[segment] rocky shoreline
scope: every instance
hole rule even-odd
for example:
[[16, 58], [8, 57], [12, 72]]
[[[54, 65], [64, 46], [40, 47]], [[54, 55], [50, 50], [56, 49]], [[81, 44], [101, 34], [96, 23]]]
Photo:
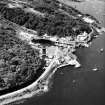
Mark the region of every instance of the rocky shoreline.
[[[45, 34], [42, 36], [38, 36], [36, 32], [30, 29], [24, 28], [26, 27], [16, 25], [15, 23], [9, 22], [12, 26], [14, 29], [14, 26], [17, 34], [16, 37], [29, 44], [34, 49], [35, 49], [39, 50], [40, 56], [42, 59], [44, 54], [44, 60], [46, 61], [46, 65], [44, 66], [44, 70], [45, 69], [43, 73], [41, 72], [40, 76], [38, 75], [39, 78], [35, 81], [34, 81], [27, 85], [29, 86], [25, 86], [20, 89], [10, 93], [5, 94], [0, 96], [0, 101], [1, 105], [3, 105], [11, 103], [17, 101], [26, 99], [34, 96], [44, 92], [47, 92], [49, 88], [48, 85], [50, 80], [52, 76], [58, 68], [68, 65], [72, 65], [76, 67], [80, 67], [81, 66], [77, 59], [76, 55], [74, 53], [78, 47], [88, 47], [90, 43], [89, 41], [96, 36], [95, 31], [100, 35], [105, 29], [100, 27], [95, 27], [98, 26], [96, 20], [90, 18], [92, 17], [86, 17], [85, 15], [81, 14], [75, 14], [80, 18], [81, 16], [81, 21], [82, 21], [89, 26], [92, 31], [89, 33], [88, 33], [85, 31], [84, 31], [73, 39], [72, 38], [71, 36], [60, 37], [58, 36], [50, 36], [46, 34]], [[6, 25], [8, 25], [8, 23], [5, 19], [0, 21], [2, 22], [1, 23]], [[37, 41], [33, 42], [32, 43], [32, 39], [34, 39]], [[93, 23], [97, 25], [92, 25]], [[40, 67], [39, 69], [42, 71]], [[46, 42], [49, 41], [49, 43]], [[53, 42], [54, 44], [54, 45], [52, 44]], [[7, 22], [7, 24], [5, 23]], [[40, 41], [41, 39], [41, 43]]]

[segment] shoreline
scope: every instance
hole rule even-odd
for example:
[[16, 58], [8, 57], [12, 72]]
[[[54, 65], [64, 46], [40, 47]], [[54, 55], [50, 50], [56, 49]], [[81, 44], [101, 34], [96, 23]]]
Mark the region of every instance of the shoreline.
[[[54, 71], [53, 69], [54, 65], [57, 66], [56, 61], [56, 59], [54, 59], [49, 66], [45, 71], [35, 82], [28, 86], [24, 88], [8, 94], [0, 96], [0, 103], [3, 105], [13, 102], [16, 100], [16, 101], [22, 99], [28, 98], [32, 97], [32, 96], [37, 94], [41, 92], [41, 91], [45, 92], [47, 90], [46, 86], [47, 86], [46, 83], [47, 81], [48, 83], [48, 79], [52, 76], [49, 75], [51, 75], [55, 72], [57, 68], [54, 68]], [[51, 74], [50, 72], [51, 70]], [[46, 89], [44, 89], [45, 87]]]
[[[65, 65], [59, 64], [59, 61], [57, 57], [56, 57], [53, 59], [52, 60], [49, 65], [40, 77], [34, 82], [28, 86], [24, 88], [18, 90], [14, 92], [10, 93], [0, 96], [0, 103], [3, 105], [17, 101], [22, 99], [26, 99], [32, 97], [41, 93], [42, 92], [47, 92], [48, 90], [48, 88], [49, 80], [56, 71], [57, 69], [65, 66], [69, 65], [71, 64], [63, 64]], [[104, 30], [98, 30], [97, 28], [97, 32], [100, 33], [102, 32], [99, 32]], [[91, 35], [94, 33], [92, 32], [90, 35]], [[73, 64], [74, 65], [77, 63]]]

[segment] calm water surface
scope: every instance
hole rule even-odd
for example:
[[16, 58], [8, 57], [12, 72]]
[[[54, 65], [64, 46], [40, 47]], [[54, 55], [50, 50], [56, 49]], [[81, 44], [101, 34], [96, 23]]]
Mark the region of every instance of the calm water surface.
[[[94, 43], [88, 48], [86, 48], [78, 49], [76, 53], [82, 66], [81, 68], [76, 69], [70, 66], [64, 67], [58, 70], [55, 74], [52, 87], [49, 92], [48, 92], [41, 96], [35, 97], [34, 97], [27, 102], [20, 105], [105, 105], [105, 100], [104, 102], [105, 96], [105, 65], [104, 61], [105, 57], [105, 51], [101, 53], [100, 54], [100, 49], [103, 48], [105, 49], [105, 34], [104, 34], [92, 42]], [[98, 1], [94, 0], [90, 0], [90, 2], [88, 1], [84, 3], [76, 4], [78, 3], [71, 3], [69, 4], [77, 7], [78, 9], [86, 13], [88, 13], [98, 18], [101, 22], [104, 27], [105, 25], [105, 11], [104, 13], [105, 7], [105, 2], [101, 1], [103, 0]], [[94, 68], [96, 68], [99, 70], [95, 71], [91, 70]]]

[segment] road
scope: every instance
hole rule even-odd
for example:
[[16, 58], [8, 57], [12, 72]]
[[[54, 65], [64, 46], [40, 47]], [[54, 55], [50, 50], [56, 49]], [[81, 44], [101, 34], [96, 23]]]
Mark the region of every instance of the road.
[[[105, 95], [105, 66], [104, 62], [105, 54], [105, 50], [103, 52], [99, 52], [101, 48], [105, 49], [105, 37], [105, 33], [95, 40], [89, 48], [84, 48], [78, 49], [78, 51], [76, 53], [79, 58], [79, 60], [83, 67], [76, 69], [70, 66], [65, 67], [61, 68], [56, 72], [53, 80], [53, 84], [50, 90], [50, 91], [43, 95], [38, 97], [34, 97], [27, 102], [20, 105], [105, 105], [104, 99]], [[98, 1], [93, 3], [92, 0], [90, 4], [89, 0], [87, 3], [84, 3], [76, 7], [77, 8], [86, 13], [91, 13], [89, 14], [93, 15], [99, 19], [104, 27], [105, 27], [105, 17], [103, 16], [104, 12], [103, 13], [105, 6], [105, 2], [96, 0]], [[98, 69], [95, 69], [96, 68]]]

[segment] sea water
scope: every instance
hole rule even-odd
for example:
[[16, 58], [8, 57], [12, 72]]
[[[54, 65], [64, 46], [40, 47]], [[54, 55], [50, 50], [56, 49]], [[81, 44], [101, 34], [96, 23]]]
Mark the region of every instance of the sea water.
[[[56, 71], [52, 81], [51, 82], [52, 85], [51, 86], [50, 90], [46, 93], [42, 95], [33, 97], [24, 103], [18, 105], [105, 105], [104, 101], [105, 93], [105, 65], [104, 61], [105, 57], [105, 33], [104, 33], [98, 37], [98, 38], [94, 40], [89, 48], [85, 48], [77, 49], [76, 54], [78, 57], [79, 62], [81, 63], [81, 67], [79, 68], [75, 68], [72, 66], [68, 66], [61, 68]], [[69, 4], [83, 12], [92, 15], [98, 19], [101, 23], [101, 25], [105, 27], [105, 6], [105, 2], [101, 0], [87, 0], [86, 2], [76, 3], [71, 2], [66, 0], [67, 4]], [[103, 49], [103, 51], [100, 50]], [[52, 83], [53, 81], [53, 85]]]

